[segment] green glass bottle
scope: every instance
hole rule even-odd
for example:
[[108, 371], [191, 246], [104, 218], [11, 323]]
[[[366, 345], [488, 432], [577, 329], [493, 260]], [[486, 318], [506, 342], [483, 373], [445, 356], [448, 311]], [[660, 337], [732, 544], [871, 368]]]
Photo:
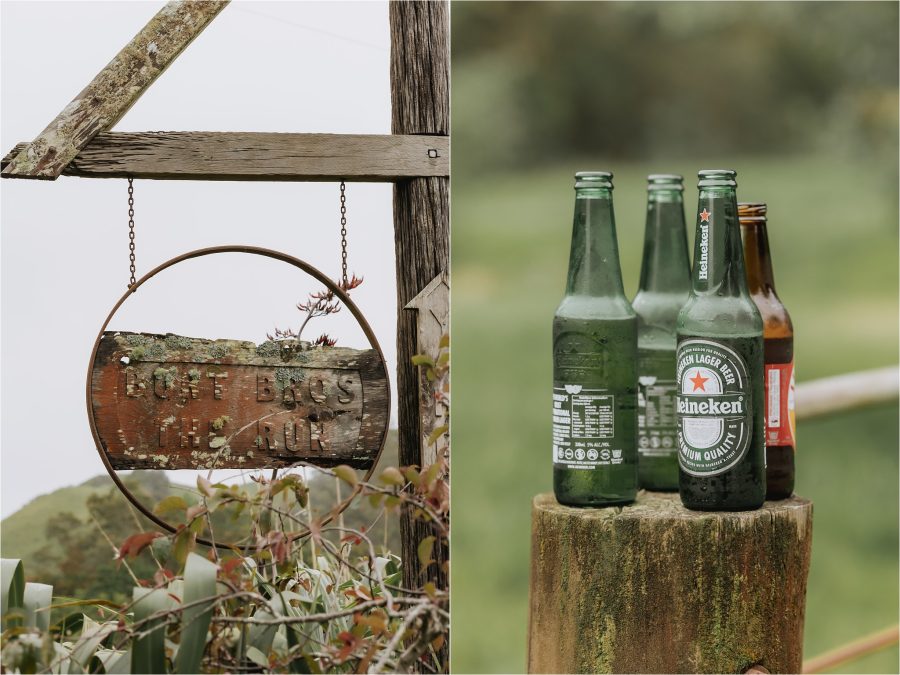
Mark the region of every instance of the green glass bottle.
[[577, 506], [598, 506], [627, 503], [635, 499], [637, 487], [636, 420], [636, 382], [637, 318], [624, 293], [619, 262], [612, 196], [612, 174], [607, 172], [581, 172], [576, 175], [574, 220], [566, 292], [554, 316], [553, 329], [553, 471], [555, 496], [560, 503]]
[[687, 508], [702, 510], [750, 510], [762, 506], [766, 492], [765, 464], [764, 367], [763, 323], [758, 310], [748, 293], [737, 211], [735, 172], [727, 170], [699, 171], [699, 195], [691, 294], [678, 315], [676, 374], [678, 389], [677, 410], [680, 476], [679, 489], [681, 500]]
[[648, 176], [648, 198], [643, 255], [639, 288], [632, 304], [638, 318], [638, 422], [637, 433], [639, 486], [644, 489], [670, 491], [678, 490], [679, 482], [677, 443], [675, 364], [676, 356], [676, 322], [679, 311], [686, 301], [691, 290], [691, 275], [683, 201], [683, 180], [680, 175], [657, 174]]

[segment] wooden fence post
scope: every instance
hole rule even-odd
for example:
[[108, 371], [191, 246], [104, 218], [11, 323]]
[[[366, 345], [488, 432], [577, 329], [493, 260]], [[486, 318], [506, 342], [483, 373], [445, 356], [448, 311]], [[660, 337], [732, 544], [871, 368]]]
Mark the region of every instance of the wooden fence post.
[[[416, 352], [417, 327], [415, 313], [401, 310], [428, 284], [449, 266], [449, 179], [444, 177], [423, 177], [397, 181], [394, 188], [394, 216], [398, 307], [397, 344], [398, 372], [397, 376], [399, 436], [399, 460], [402, 465], [422, 465], [419, 411], [418, 375], [410, 359]], [[449, 7], [446, 1], [431, 2], [426, 0], [394, 1], [390, 2], [392, 127], [393, 134], [445, 135], [449, 133]], [[447, 575], [442, 571], [447, 551], [435, 546], [434, 557], [436, 563], [422, 571], [417, 554], [418, 544], [424, 537], [435, 534], [429, 524], [413, 520], [405, 512], [401, 518], [403, 571], [406, 585], [415, 588], [430, 580], [439, 588], [447, 588]]]
[[537, 496], [533, 503], [528, 672], [586, 673], [744, 673], [756, 666], [756, 672], [798, 673], [801, 669], [803, 624], [812, 532], [812, 503], [799, 497], [767, 503], [757, 511], [702, 513], [683, 508], [677, 494], [640, 492], [634, 505], [596, 509], [578, 509], [559, 505], [551, 494]]

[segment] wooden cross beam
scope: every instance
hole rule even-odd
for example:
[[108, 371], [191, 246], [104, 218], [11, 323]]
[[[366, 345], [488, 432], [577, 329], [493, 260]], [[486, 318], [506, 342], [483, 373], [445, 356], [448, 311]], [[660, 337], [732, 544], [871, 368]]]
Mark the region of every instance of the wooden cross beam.
[[121, 118], [156, 79], [228, 3], [216, 0], [178, 0], [166, 4], [145, 26], [59, 114], [36, 139], [19, 151], [2, 171], [3, 177], [55, 180], [98, 133], [108, 129]]
[[[449, 138], [445, 136], [417, 135], [348, 135], [326, 134], [214, 132], [165, 132], [131, 133], [108, 132], [97, 134], [62, 171], [62, 175], [92, 178], [114, 178], [216, 180], [325, 181], [389, 182], [419, 176], [445, 177], [449, 175]], [[4, 168], [29, 146], [21, 142], [1, 161]]]

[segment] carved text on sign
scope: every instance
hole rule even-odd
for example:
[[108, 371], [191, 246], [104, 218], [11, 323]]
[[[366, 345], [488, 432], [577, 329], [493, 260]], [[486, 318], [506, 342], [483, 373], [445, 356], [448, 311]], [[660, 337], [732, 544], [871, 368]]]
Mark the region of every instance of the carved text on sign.
[[371, 466], [387, 427], [387, 383], [382, 362], [376, 351], [316, 347], [294, 341], [264, 343], [258, 347], [248, 342], [109, 332], [103, 335], [92, 370], [92, 408], [99, 437], [114, 469], [246, 468], [281, 467], [303, 461], [326, 466], [344, 463], [363, 469]]

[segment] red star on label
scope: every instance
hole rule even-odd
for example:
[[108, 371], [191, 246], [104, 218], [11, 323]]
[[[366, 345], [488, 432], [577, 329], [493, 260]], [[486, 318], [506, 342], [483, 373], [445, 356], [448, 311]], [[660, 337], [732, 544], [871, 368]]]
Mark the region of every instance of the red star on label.
[[709, 222], [709, 218], [711, 214], [708, 212], [706, 208], [704, 208], [704, 210], [699, 214], [701, 219], [701, 222], [705, 222], [707, 223]]
[[696, 371], [694, 378], [689, 379], [694, 385], [693, 391], [701, 390], [705, 392], [705, 388], [704, 383], [710, 378], [705, 378], [700, 375], [699, 371]]

